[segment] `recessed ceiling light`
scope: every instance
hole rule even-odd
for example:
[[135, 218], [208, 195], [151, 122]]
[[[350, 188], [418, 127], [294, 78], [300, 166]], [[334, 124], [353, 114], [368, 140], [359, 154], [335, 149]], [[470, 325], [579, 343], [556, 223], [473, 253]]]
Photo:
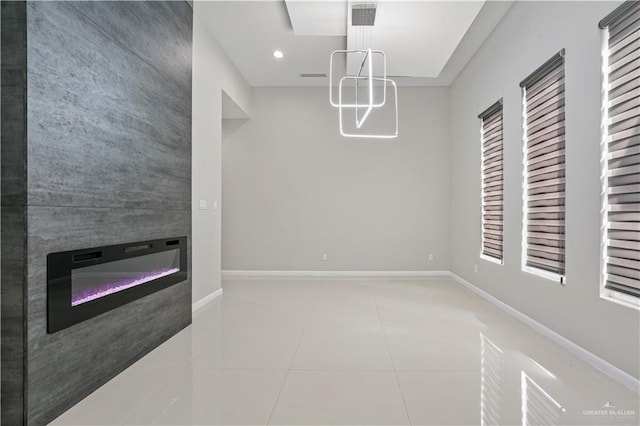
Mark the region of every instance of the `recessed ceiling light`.
[[277, 50], [273, 52], [273, 56], [278, 59], [280, 59], [284, 56], [282, 51], [278, 50]]

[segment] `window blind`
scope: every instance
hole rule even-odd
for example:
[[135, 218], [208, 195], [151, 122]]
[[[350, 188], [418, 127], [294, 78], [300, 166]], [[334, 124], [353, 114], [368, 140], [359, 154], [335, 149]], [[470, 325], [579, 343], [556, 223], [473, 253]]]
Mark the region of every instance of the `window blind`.
[[606, 92], [605, 104], [606, 170], [605, 248], [606, 252], [605, 288], [640, 297], [640, 4], [636, 2], [629, 2], [614, 11], [615, 15], [606, 21], [608, 50], [605, 54]]
[[481, 122], [482, 159], [482, 254], [500, 261], [503, 259], [503, 116], [502, 99], [479, 115]]
[[544, 64], [522, 82], [524, 101], [525, 131], [524, 156], [525, 167], [524, 188], [524, 230], [525, 246], [523, 255], [526, 266], [558, 275], [562, 282], [565, 271], [565, 112], [564, 51], [561, 51]]

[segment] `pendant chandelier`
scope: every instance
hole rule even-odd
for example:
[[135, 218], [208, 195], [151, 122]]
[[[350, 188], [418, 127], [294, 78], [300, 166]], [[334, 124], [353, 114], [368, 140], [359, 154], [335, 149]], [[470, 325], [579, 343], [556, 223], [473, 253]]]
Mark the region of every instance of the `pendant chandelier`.
[[[371, 32], [375, 21], [376, 7], [376, 2], [354, 2], [351, 9], [352, 25], [355, 31], [357, 49], [337, 50], [330, 55], [330, 71], [329, 76], [330, 104], [339, 110], [339, 127], [341, 135], [346, 137], [390, 139], [398, 137], [398, 111], [397, 88], [395, 81], [387, 77], [386, 57], [383, 51], [371, 49], [372, 39]], [[393, 124], [388, 123], [388, 119], [383, 124], [389, 128], [380, 129], [370, 124], [374, 118], [373, 110], [383, 111], [393, 118]], [[344, 61], [345, 73], [338, 73], [335, 68], [341, 57]], [[374, 127], [374, 131], [366, 129]], [[337, 82], [337, 89], [333, 86]], [[364, 125], [369, 122], [368, 126]]]

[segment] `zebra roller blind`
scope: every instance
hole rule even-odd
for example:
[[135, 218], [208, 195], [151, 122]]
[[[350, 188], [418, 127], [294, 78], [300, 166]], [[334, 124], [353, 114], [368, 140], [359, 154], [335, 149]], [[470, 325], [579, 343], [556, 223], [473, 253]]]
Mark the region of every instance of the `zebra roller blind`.
[[523, 256], [525, 266], [555, 274], [562, 283], [565, 270], [565, 112], [564, 51], [561, 51], [548, 61], [521, 83], [524, 96], [525, 135], [524, 152], [525, 171], [524, 184], [524, 232], [525, 244]]
[[482, 122], [481, 128], [482, 154], [482, 254], [502, 262], [503, 258], [503, 116], [502, 99], [478, 116]]
[[605, 227], [605, 263], [604, 280], [605, 288], [640, 297], [640, 4], [636, 2], [628, 2], [615, 11], [605, 24], [608, 50], [605, 54], [605, 103], [604, 107], [606, 156], [604, 174], [606, 193], [604, 217]]

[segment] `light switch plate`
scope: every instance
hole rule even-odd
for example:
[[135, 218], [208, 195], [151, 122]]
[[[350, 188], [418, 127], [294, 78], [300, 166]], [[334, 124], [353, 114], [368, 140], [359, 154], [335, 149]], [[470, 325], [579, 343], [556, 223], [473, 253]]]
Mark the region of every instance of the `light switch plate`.
[[208, 204], [207, 200], [200, 200], [199, 203], [199, 209], [202, 210], [206, 210], [208, 208]]

